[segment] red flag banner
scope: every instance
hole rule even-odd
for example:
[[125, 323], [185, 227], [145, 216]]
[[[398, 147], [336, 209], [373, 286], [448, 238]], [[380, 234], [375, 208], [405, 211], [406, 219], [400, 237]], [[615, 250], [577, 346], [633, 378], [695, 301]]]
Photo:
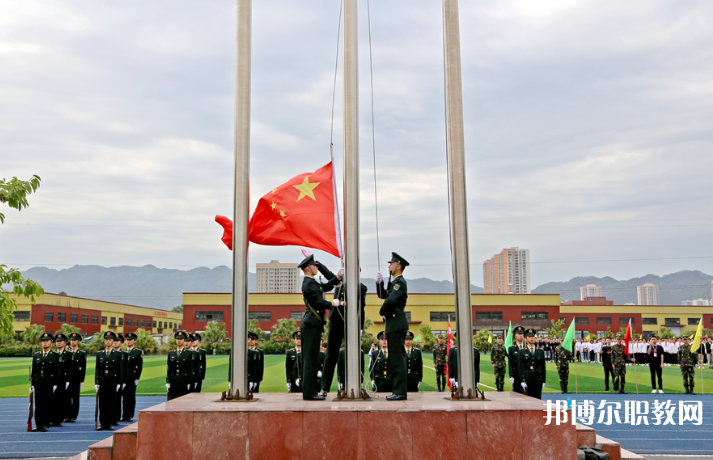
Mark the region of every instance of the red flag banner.
[[631, 337], [632, 337], [631, 320], [629, 320], [624, 339], [625, 343], [625, 354], [630, 357], [629, 349], [629, 345]]
[[[453, 346], [453, 338], [450, 319], [450, 316], [448, 316], [448, 323], [447, 346], [447, 358], [449, 357], [450, 350]], [[449, 376], [448, 367], [448, 358], [446, 361], [446, 369], [445, 373], [447, 378], [447, 383], [452, 392], [453, 391], [450, 380]]]
[[218, 223], [223, 227], [224, 231], [223, 235], [221, 239], [228, 248], [232, 251], [233, 227], [233, 223], [227, 216], [216, 215], [215, 220]]

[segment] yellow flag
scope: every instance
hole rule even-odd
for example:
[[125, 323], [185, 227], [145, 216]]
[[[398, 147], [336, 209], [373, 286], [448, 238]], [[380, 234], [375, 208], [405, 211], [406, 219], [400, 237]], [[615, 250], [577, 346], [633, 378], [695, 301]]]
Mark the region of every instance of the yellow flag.
[[488, 343], [492, 344], [493, 343], [493, 339], [492, 334], [490, 334], [488, 339]]
[[703, 318], [701, 317], [695, 334], [691, 345], [691, 352], [697, 352], [700, 347], [700, 343], [701, 343], [700, 339], [702, 335], [702, 330]]

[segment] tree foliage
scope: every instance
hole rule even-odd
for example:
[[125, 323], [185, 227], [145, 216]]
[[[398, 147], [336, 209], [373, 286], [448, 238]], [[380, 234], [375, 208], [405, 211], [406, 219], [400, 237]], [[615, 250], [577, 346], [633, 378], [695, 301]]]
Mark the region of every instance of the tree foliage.
[[144, 329], [140, 328], [135, 331], [137, 337], [135, 347], [140, 349], [147, 353], [152, 353], [156, 351], [158, 347], [156, 340], [152, 337], [150, 332]]
[[175, 306], [172, 310], [173, 312], [177, 312], [182, 313], [184, 309], [184, 307], [181, 303], [181, 305]]
[[41, 336], [45, 331], [44, 325], [34, 324], [26, 327], [24, 332], [21, 333], [21, 338], [23, 343], [34, 345], [40, 343]]
[[57, 331], [56, 330], [55, 336], [59, 333], [61, 333], [68, 337], [69, 337], [70, 334], [74, 333], [78, 333], [82, 330], [80, 328], [69, 324], [62, 324], [61, 328]]
[[280, 318], [276, 324], [272, 326], [272, 331], [271, 338], [286, 340], [286, 341], [292, 339], [293, 333], [297, 331], [296, 321], [291, 318]]
[[661, 326], [659, 330], [656, 334], [658, 338], [667, 339], [671, 338], [675, 338], [674, 334], [672, 333], [672, 329], [668, 328], [664, 326]]
[[216, 343], [221, 343], [226, 339], [227, 335], [224, 322], [211, 321], [207, 323], [205, 331], [202, 336], [202, 342], [206, 349], [212, 349]]
[[479, 349], [479, 351], [483, 352], [487, 352], [489, 349], [489, 345], [488, 340], [490, 333], [487, 328], [483, 328], [476, 333], [473, 337], [474, 342], [474, 346]]
[[419, 328], [420, 335], [423, 342], [423, 346], [422, 347], [425, 353], [432, 350], [433, 346], [437, 340], [437, 337], [433, 334], [432, 329], [429, 325], [424, 325]]
[[561, 333], [565, 328], [565, 319], [564, 318], [557, 320], [550, 320], [552, 326], [546, 329], [549, 338], [555, 338], [559, 337], [561, 338], [563, 337]]
[[249, 320], [247, 325], [248, 327], [248, 331], [257, 334], [260, 340], [264, 340], [265, 334], [258, 326], [258, 322], [257, 319], [252, 319], [254, 320]]
[[[34, 175], [29, 181], [23, 181], [14, 176], [9, 182], [4, 179], [0, 180], [0, 203], [7, 203], [7, 205], [19, 211], [29, 206], [27, 199], [27, 195], [35, 192], [40, 185], [41, 177]], [[5, 218], [4, 214], [0, 212], [0, 223], [4, 223]]]

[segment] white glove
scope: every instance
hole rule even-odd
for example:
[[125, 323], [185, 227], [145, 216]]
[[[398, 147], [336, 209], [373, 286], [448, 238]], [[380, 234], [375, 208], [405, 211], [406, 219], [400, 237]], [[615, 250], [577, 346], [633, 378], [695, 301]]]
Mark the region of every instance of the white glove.
[[187, 385], [187, 390], [190, 390], [190, 384]]
[[68, 389], [68, 388], [70, 384], [70, 382], [65, 382], [65, 390]]
[[336, 299], [335, 298], [332, 302], [332, 304], [334, 307], [338, 307], [340, 304], [340, 300]]
[[98, 392], [100, 388], [100, 387], [99, 385], [95, 385], [95, 390]]
[[53, 388], [53, 394], [57, 388], [57, 385], [54, 385]]
[[323, 377], [322, 376], [322, 372], [320, 371], [318, 371], [317, 376], [319, 378]]
[[291, 389], [291, 385], [292, 384], [288, 383], [287, 382], [286, 387], [288, 391], [288, 393]]
[[119, 383], [116, 388], [117, 393], [120, 389], [121, 385]]
[[306, 249], [302, 249], [301, 251], [304, 257], [306, 258], [312, 255], [310, 251]]
[[479, 383], [480, 382], [475, 382], [475, 387], [477, 388]]
[[137, 378], [135, 381], [135, 386], [138, 386], [139, 381]]
[[508, 380], [510, 380], [511, 385], [515, 385], [514, 384], [515, 379], [512, 377]]
[[418, 382], [417, 384], [417, 388], [421, 387], [420, 386], [420, 383], [422, 382]]
[[456, 386], [456, 380], [453, 378], [449, 379], [449, 380], [451, 384], [451, 386]]
[[339, 383], [338, 386], [338, 387], [341, 392], [344, 388], [344, 384], [343, 383]]
[[337, 275], [337, 278], [341, 280], [343, 278], [344, 272], [344, 268], [340, 268]]
[[522, 382], [521, 385], [523, 389], [527, 389], [527, 384], [524, 382]]
[[248, 391], [252, 391], [253, 389], [253, 384], [254, 386], [253, 382], [248, 382]]
[[31, 386], [29, 391], [31, 395], [34, 391], [34, 386]]
[[542, 386], [543, 390], [545, 387], [545, 383], [543, 383]]
[[229, 392], [233, 391], [232, 390], [232, 385], [230, 381], [229, 383]]
[[126, 384], [125, 383], [121, 385], [123, 386], [120, 388], [123, 390], [125, 388]]
[[376, 278], [376, 282], [378, 283], [382, 283], [384, 281], [383, 274], [382, 276], [381, 272], [377, 272]]
[[167, 383], [166, 385], [167, 391], [170, 390], [170, 383]]
[[194, 385], [194, 389], [197, 389], [198, 382], [195, 382]]
[[371, 381], [372, 386], [373, 390], [373, 391], [377, 391], [377, 387], [376, 386], [375, 381]]

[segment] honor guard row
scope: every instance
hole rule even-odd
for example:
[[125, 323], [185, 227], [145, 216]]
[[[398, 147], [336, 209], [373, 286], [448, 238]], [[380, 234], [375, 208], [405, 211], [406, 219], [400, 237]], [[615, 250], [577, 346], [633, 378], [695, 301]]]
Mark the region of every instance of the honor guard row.
[[179, 331], [174, 334], [174, 338], [176, 342], [176, 349], [169, 351], [167, 359], [167, 374], [166, 379], [167, 399], [170, 400], [183, 396], [191, 392], [201, 392], [206, 373], [207, 352], [199, 347], [202, 339], [198, 333], [193, 334], [183, 331]]
[[[374, 350], [370, 355], [369, 374], [374, 392], [393, 392], [394, 387], [392, 377], [388, 344], [388, 340], [384, 330], [377, 335], [380, 346], [379, 350]], [[407, 361], [406, 365], [407, 387], [407, 392], [418, 392], [420, 384], [423, 378], [423, 362], [421, 350], [412, 346], [414, 337], [413, 332], [407, 331], [405, 335], [405, 352]]]

